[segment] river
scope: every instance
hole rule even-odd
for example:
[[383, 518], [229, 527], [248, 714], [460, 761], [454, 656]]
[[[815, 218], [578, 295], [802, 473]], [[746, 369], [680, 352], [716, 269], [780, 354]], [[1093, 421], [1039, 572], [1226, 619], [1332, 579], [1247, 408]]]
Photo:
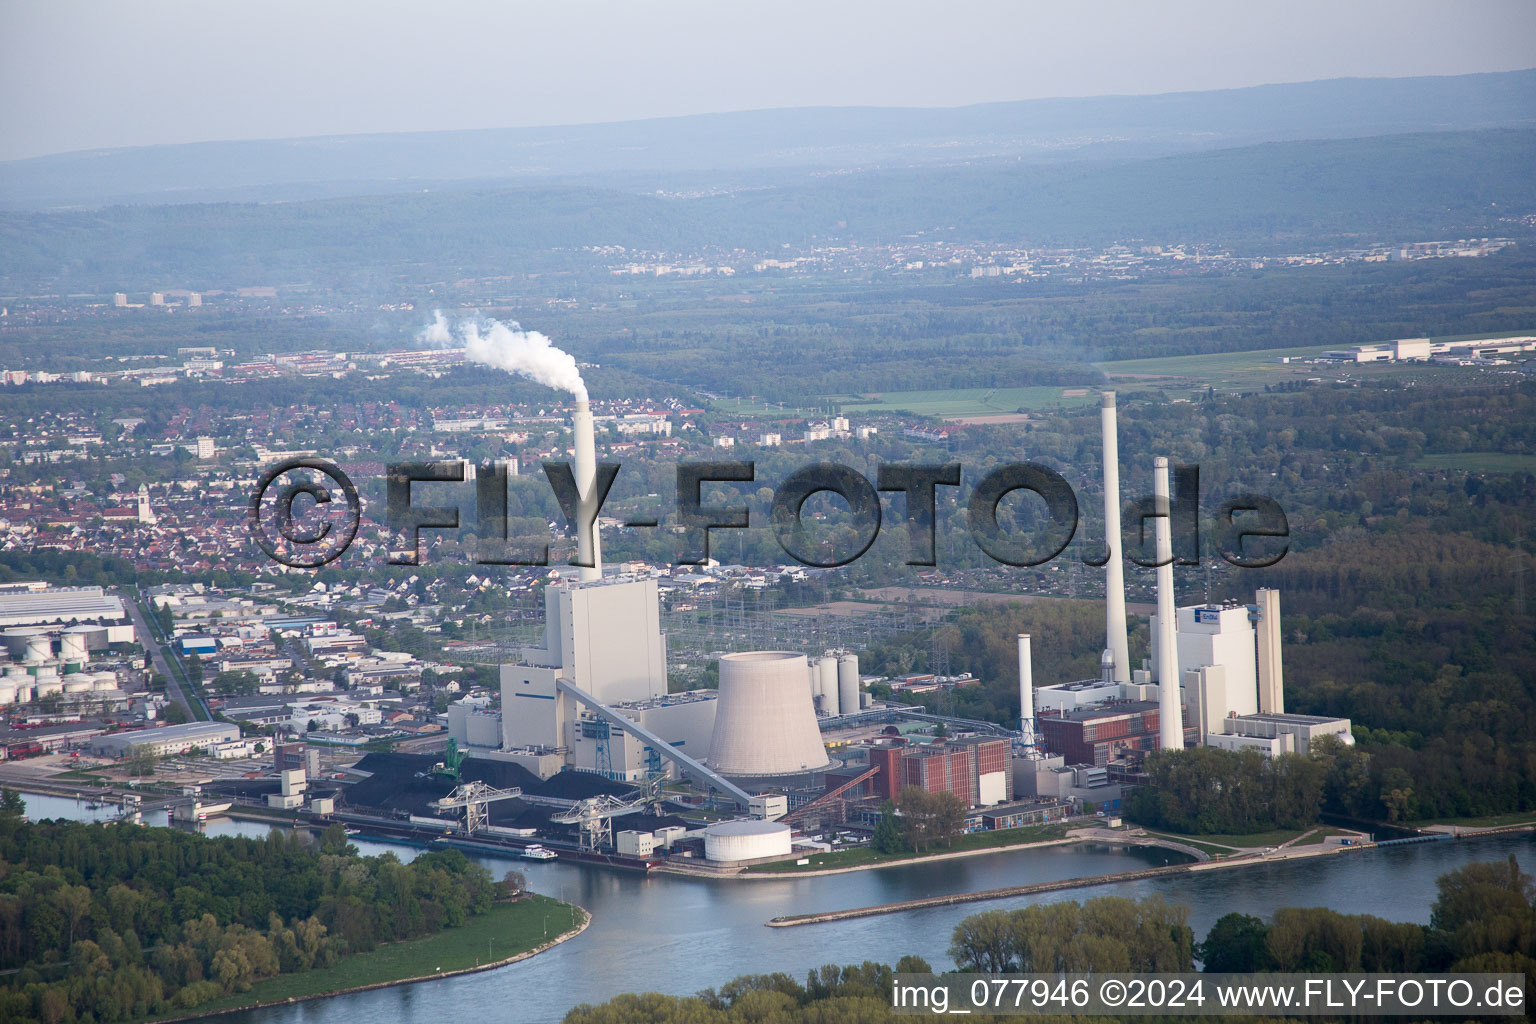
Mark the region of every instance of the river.
[[[985, 909], [1111, 894], [1137, 898], [1154, 894], [1189, 906], [1197, 939], [1223, 914], [1236, 911], [1265, 916], [1282, 906], [1325, 906], [1346, 913], [1370, 913], [1393, 920], [1427, 923], [1437, 876], [1466, 863], [1517, 854], [1529, 869], [1536, 852], [1531, 833], [1468, 841], [1427, 843], [1242, 868], [1175, 875], [1115, 885], [785, 929], [765, 927], [773, 916], [885, 903], [931, 895], [1122, 871], [1169, 862], [1164, 850], [1061, 846], [823, 877], [746, 882], [621, 873], [566, 863], [475, 856], [498, 877], [510, 867], [524, 872], [533, 890], [587, 907], [595, 919], [585, 933], [538, 956], [496, 971], [231, 1015], [230, 1024], [350, 1024], [361, 1021], [437, 1024], [457, 1018], [492, 1024], [555, 1024], [571, 1006], [634, 990], [688, 994], [746, 973], [785, 971], [800, 979], [815, 965], [873, 960], [890, 964], [906, 953], [922, 955], [939, 970], [953, 966], [945, 952], [952, 927], [966, 915]], [[29, 816], [84, 818], [91, 815], [72, 800], [26, 795]], [[205, 826], [208, 835], [265, 835], [265, 825], [224, 819]], [[407, 861], [420, 851], [410, 846], [357, 842], [364, 854], [392, 851]]]

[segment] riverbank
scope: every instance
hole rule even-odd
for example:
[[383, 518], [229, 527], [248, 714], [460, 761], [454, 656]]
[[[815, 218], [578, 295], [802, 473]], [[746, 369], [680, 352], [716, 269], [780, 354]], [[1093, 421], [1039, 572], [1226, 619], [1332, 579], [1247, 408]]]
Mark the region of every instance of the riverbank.
[[[739, 879], [760, 881], [822, 877], [888, 868], [907, 867], [958, 859], [1078, 844], [1093, 844], [1158, 847], [1182, 854], [1197, 862], [1210, 859], [1205, 851], [1167, 838], [1115, 831], [1093, 826], [1072, 830], [1064, 835], [1053, 826], [1048, 838], [1033, 838], [992, 845], [977, 845], [973, 848], [885, 857], [842, 866], [814, 867], [816, 855], [811, 855], [812, 865], [778, 862], [734, 868], [670, 862], [654, 870], [658, 872], [684, 876], [735, 880]], [[821, 857], [843, 857], [867, 852], [860, 850], [835, 853]], [[977, 833], [959, 838], [956, 842], [977, 836], [989, 836], [993, 833]], [[1037, 834], [1045, 830], [1032, 828]]]
[[[1300, 847], [1294, 846], [1239, 854], [1221, 859], [1199, 859], [1192, 863], [1123, 872], [930, 897], [878, 905], [774, 918], [765, 923], [770, 927], [790, 927], [839, 921], [972, 902], [979, 902], [1079, 888], [1087, 888], [1136, 881], [1168, 875], [1233, 868], [1297, 859], [1353, 853], [1370, 848], [1373, 844], [1342, 845], [1325, 843]], [[1064, 843], [1104, 841], [1102, 836], [1094, 838], [1079, 835], [1060, 841]], [[1147, 839], [1146, 844], [1176, 848], [1176, 844]], [[1125, 836], [1120, 841], [1124, 843], [1134, 842], [1143, 837]]]
[[464, 925], [418, 939], [392, 943], [365, 953], [355, 954], [330, 967], [265, 979], [244, 993], [225, 996], [180, 1013], [144, 1018], [145, 1023], [168, 1024], [240, 1011], [327, 998], [493, 970], [528, 959], [584, 932], [593, 918], [583, 907], [532, 893], [521, 899], [497, 905], [486, 913], [472, 918]]

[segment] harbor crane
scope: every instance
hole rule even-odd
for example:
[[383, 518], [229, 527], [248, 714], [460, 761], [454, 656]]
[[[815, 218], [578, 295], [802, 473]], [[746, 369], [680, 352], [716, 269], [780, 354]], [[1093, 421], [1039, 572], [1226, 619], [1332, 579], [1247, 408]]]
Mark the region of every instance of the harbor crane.
[[464, 813], [464, 826], [466, 834], [472, 836], [488, 823], [488, 805], [493, 802], [519, 797], [523, 794], [521, 788], [498, 789], [479, 781], [463, 782], [445, 797], [433, 802], [432, 806], [439, 811], [462, 809]]
[[581, 849], [595, 852], [613, 846], [611, 818], [619, 816], [643, 812], [650, 806], [650, 800], [644, 797], [637, 800], [621, 800], [610, 795], [605, 794], [582, 800], [570, 809], [551, 816], [550, 822], [578, 825]]

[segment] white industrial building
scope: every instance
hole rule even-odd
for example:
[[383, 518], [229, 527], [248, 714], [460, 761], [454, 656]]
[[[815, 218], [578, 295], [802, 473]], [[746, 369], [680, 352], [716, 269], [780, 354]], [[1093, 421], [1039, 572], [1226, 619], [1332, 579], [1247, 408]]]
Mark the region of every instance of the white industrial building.
[[1351, 348], [1324, 352], [1320, 358], [1327, 361], [1363, 364], [1376, 362], [1450, 360], [1462, 359], [1477, 360], [1495, 359], [1507, 355], [1536, 351], [1536, 334], [1493, 338], [1489, 337], [1436, 341], [1426, 337], [1399, 339], [1379, 344], [1356, 346]]
[[140, 749], [147, 749], [155, 758], [184, 753], [192, 748], [209, 749], [215, 745], [240, 738], [240, 726], [217, 722], [195, 722], [156, 728], [132, 730], [99, 736], [91, 741], [90, 748], [92, 753], [115, 758], [123, 757]]
[[1307, 754], [1312, 741], [1323, 736], [1337, 736], [1346, 746], [1354, 743], [1350, 719], [1279, 713], [1261, 713], [1253, 715], [1226, 719], [1222, 724], [1222, 732], [1206, 735], [1207, 745], [1230, 750], [1257, 749], [1269, 756], [1281, 753]]

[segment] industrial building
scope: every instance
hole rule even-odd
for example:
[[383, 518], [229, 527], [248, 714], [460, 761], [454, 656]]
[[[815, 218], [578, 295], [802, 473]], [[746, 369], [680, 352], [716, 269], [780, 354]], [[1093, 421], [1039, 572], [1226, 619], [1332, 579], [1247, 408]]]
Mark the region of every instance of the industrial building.
[[1130, 754], [1142, 755], [1159, 748], [1160, 709], [1155, 701], [1116, 701], [1039, 717], [1036, 724], [1045, 751], [1063, 756], [1069, 765], [1103, 766]]
[[1367, 363], [1405, 361], [1426, 361], [1449, 362], [1494, 360], [1503, 356], [1536, 351], [1536, 335], [1476, 338], [1436, 341], [1426, 337], [1393, 340], [1388, 342], [1324, 352], [1320, 358], [1325, 361], [1362, 364]]
[[969, 807], [997, 805], [1013, 798], [1013, 788], [1009, 765], [1012, 744], [1009, 739], [990, 737], [967, 737], [930, 744], [891, 744], [875, 746], [868, 751], [868, 765], [879, 770], [870, 783], [871, 793], [883, 800], [896, 800], [906, 786], [916, 786], [930, 793], [949, 792], [961, 797]]
[[[1154, 539], [1157, 568], [1157, 613], [1151, 617], [1151, 656], [1140, 670], [1128, 664], [1121, 542], [1118, 449], [1115, 395], [1105, 392], [1101, 404], [1104, 463], [1106, 541], [1111, 555], [1106, 565], [1106, 639], [1099, 678], [1035, 687], [1030, 668], [1030, 637], [1019, 635], [1021, 720], [1014, 778], [1035, 777], [1038, 760], [1059, 756], [1062, 770], [1081, 765], [1102, 767], [1126, 758], [1136, 761], [1152, 750], [1181, 749], [1190, 742], [1230, 749], [1252, 748], [1271, 754], [1303, 751], [1314, 736], [1333, 734], [1351, 743], [1348, 720], [1285, 715], [1280, 597], [1274, 588], [1257, 589], [1252, 605], [1232, 602], [1175, 608], [1170, 527], [1169, 465], [1166, 458], [1154, 459]], [[1404, 358], [1432, 354], [1416, 348], [1416, 344], [1398, 343]], [[1018, 785], [1019, 792], [1037, 792]]]
[[118, 732], [93, 738], [90, 743], [92, 753], [117, 759], [146, 748], [154, 757], [164, 757], [183, 753], [193, 748], [209, 748], [215, 744], [240, 739], [240, 730], [237, 725], [215, 722], [194, 722], [185, 724]]
[[38, 581], [0, 583], [0, 627], [79, 624], [98, 624], [104, 632], [99, 646], [117, 642], [131, 643], [135, 641], [135, 632], [120, 598], [106, 594], [101, 586], [57, 587]]

